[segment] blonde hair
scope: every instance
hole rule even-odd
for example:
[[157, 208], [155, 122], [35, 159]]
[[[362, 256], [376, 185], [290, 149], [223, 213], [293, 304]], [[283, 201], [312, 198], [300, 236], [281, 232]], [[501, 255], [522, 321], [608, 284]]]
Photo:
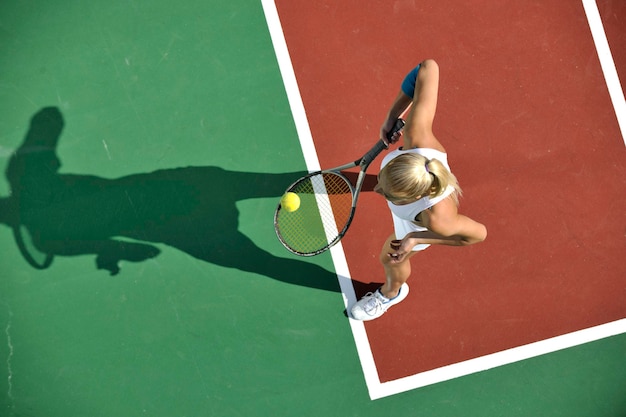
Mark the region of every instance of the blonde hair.
[[458, 206], [458, 197], [462, 191], [455, 176], [437, 159], [428, 159], [420, 154], [412, 153], [405, 153], [393, 159], [381, 170], [381, 174], [385, 176], [387, 187], [385, 191], [392, 195], [397, 199], [410, 200], [419, 198], [423, 196], [427, 196], [431, 198], [436, 197], [444, 193], [448, 186], [452, 186], [455, 190], [451, 195]]

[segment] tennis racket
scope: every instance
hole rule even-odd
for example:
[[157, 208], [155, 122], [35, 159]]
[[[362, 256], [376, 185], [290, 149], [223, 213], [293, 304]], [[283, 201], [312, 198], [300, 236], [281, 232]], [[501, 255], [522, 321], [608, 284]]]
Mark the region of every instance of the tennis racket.
[[[280, 203], [276, 209], [274, 217], [274, 227], [279, 240], [292, 253], [302, 256], [312, 256], [317, 255], [327, 250], [340, 241], [346, 233], [354, 217], [359, 194], [365, 178], [366, 171], [371, 163], [389, 145], [381, 138], [371, 149], [360, 158], [353, 162], [330, 169], [313, 172], [299, 179], [290, 186], [285, 193], [295, 193], [299, 200], [299, 206], [286, 208]], [[360, 170], [354, 187], [350, 181], [341, 171], [359, 166]], [[405, 123], [403, 119], [398, 119], [388, 136], [388, 140], [395, 133], [401, 131]]]

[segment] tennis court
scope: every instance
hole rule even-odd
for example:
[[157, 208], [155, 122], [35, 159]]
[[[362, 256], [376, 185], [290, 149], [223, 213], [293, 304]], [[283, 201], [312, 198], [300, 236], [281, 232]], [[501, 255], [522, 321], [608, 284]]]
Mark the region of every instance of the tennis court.
[[[626, 77], [626, 6], [618, 1], [483, 2], [389, 2], [264, 0], [153, 2], [111, 0], [107, 2], [4, 2], [0, 7], [0, 107], [0, 167], [4, 175], [0, 185], [0, 415], [15, 416], [311, 416], [315, 415], [474, 416], [626, 416], [626, 268], [621, 260], [626, 249], [624, 100], [619, 79]], [[486, 243], [466, 249], [430, 248], [428, 261], [411, 280], [411, 296], [379, 320], [364, 325], [345, 318], [345, 305], [383, 281], [375, 258], [392, 225], [383, 201], [365, 189], [351, 230], [337, 250], [308, 259], [289, 254], [278, 242], [272, 224], [273, 211], [285, 187], [314, 165], [338, 166], [373, 145], [381, 122], [405, 72], [427, 56], [439, 61], [442, 77], [436, 128], [465, 191], [462, 209], [489, 227]]]

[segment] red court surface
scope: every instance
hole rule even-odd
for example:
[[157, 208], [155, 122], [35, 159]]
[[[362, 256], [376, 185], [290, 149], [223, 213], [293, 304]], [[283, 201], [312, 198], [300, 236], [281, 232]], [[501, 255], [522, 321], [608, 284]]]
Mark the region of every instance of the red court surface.
[[[435, 133], [448, 150], [450, 163], [464, 190], [460, 211], [486, 224], [490, 235], [485, 243], [467, 248], [433, 247], [413, 259], [410, 296], [380, 319], [365, 325], [381, 383], [522, 345], [626, 318], [626, 265], [622, 259], [626, 251], [626, 151], [581, 1], [509, 2], [466, 1], [420, 2], [302, 1], [280, 0], [276, 3], [321, 166], [332, 167], [357, 157], [378, 138], [378, 129], [404, 75], [423, 58], [436, 58], [442, 71]], [[390, 216], [382, 198], [368, 191], [361, 196], [357, 216], [343, 246], [357, 295], [376, 287], [367, 284], [384, 282], [377, 258], [382, 243], [392, 230]], [[625, 5], [618, 1], [598, 1], [619, 74], [626, 77]], [[377, 174], [378, 164], [373, 163], [370, 174]]]
[[626, 2], [621, 0], [597, 0], [597, 4], [598, 8], [615, 63], [619, 77], [622, 81], [626, 79]]

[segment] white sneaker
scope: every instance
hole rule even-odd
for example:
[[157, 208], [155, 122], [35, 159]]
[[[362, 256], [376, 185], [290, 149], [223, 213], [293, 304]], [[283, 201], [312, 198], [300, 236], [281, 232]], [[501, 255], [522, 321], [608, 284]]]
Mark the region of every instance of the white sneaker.
[[375, 319], [381, 316], [392, 306], [399, 303], [406, 298], [409, 292], [409, 287], [405, 282], [401, 287], [396, 297], [389, 299], [383, 296], [379, 289], [372, 293], [368, 293], [351, 308], [351, 314], [354, 319], [359, 320], [366, 321]]

